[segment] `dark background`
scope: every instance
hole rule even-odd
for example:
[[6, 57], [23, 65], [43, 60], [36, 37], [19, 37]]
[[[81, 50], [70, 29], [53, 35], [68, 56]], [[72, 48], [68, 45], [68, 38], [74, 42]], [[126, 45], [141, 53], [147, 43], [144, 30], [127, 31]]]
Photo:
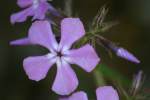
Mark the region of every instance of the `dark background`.
[[[149, 75], [150, 69], [149, 65], [150, 49], [150, 0], [73, 0], [73, 9], [74, 15], [78, 15], [87, 27], [88, 22], [90, 22], [96, 14], [100, 7], [107, 3], [110, 10], [109, 11], [106, 20], [111, 21], [117, 21], [120, 23], [114, 27], [102, 34], [102, 35], [111, 40], [119, 44], [130, 51], [138, 57], [141, 61], [141, 63], [137, 65], [129, 62], [125, 60], [119, 58], [114, 55], [113, 54], [113, 58], [110, 58], [103, 48], [100, 49], [102, 62], [112, 68], [119, 72], [124, 76], [132, 80], [133, 75], [139, 71], [139, 70], [143, 70], [146, 77], [143, 87], [148, 94], [150, 94], [150, 73]], [[22, 66], [22, 62], [24, 58], [30, 55], [34, 55], [43, 54], [46, 50], [39, 47], [32, 46], [18, 47], [13, 47], [8, 44], [12, 40], [23, 37], [27, 35], [27, 31], [31, 24], [30, 20], [24, 23], [20, 23], [13, 25], [10, 24], [10, 15], [15, 12], [20, 11], [16, 4], [16, 0], [1, 0], [0, 3], [0, 100], [55, 100], [57, 97], [57, 95], [51, 91], [51, 87], [55, 73], [56, 68], [54, 66], [49, 72], [48, 76], [43, 80], [37, 83], [28, 79], [24, 71]], [[82, 69], [75, 68], [79, 78], [80, 82], [79, 90], [82, 89], [89, 93], [89, 99], [94, 95], [95, 86], [93, 86], [94, 82], [93, 82], [91, 74], [86, 74]], [[56, 7], [63, 9], [63, 7], [65, 0], [53, 0], [52, 4]], [[87, 84], [90, 80], [91, 82]]]

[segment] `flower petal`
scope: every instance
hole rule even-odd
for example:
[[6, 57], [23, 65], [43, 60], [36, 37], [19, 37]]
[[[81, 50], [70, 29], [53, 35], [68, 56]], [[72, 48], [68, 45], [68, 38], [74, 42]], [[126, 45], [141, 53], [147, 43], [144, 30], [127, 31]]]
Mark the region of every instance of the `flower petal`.
[[24, 69], [29, 78], [29, 79], [37, 81], [39, 81], [45, 78], [48, 72], [48, 71], [55, 62], [57, 60], [52, 57], [56, 56], [51, 54], [51, 56], [44, 56], [30, 57], [26, 58], [23, 62]]
[[17, 0], [17, 3], [19, 7], [24, 8], [33, 4], [33, 0]]
[[60, 45], [59, 49], [69, 49], [75, 41], [79, 40], [79, 39], [85, 35], [85, 32], [84, 27], [82, 23], [79, 18], [66, 18], [62, 20], [61, 25], [61, 38]]
[[78, 84], [78, 80], [75, 73], [68, 63], [64, 60], [59, 58], [58, 57], [57, 64], [57, 72], [55, 80], [52, 87], [52, 90], [58, 94], [63, 95], [69, 95], [71, 93], [77, 88]]
[[17, 22], [24, 22], [27, 18], [29, 16], [33, 16], [34, 14], [33, 8], [31, 7], [25, 9], [24, 10], [17, 13], [11, 15], [10, 20], [12, 24], [16, 23]]
[[26, 37], [27, 38], [23, 38], [11, 41], [10, 44], [11, 45], [27, 45], [32, 44], [28, 38]]
[[37, 7], [36, 10], [32, 20], [39, 19], [44, 19], [45, 17], [45, 15], [48, 9], [49, 5], [47, 2], [41, 2], [43, 3], [39, 3], [38, 9]]
[[57, 49], [57, 47], [58, 45], [54, 35], [52, 32], [51, 26], [48, 21], [38, 21], [34, 22], [29, 30], [29, 38], [31, 42], [31, 43], [40, 45], [45, 47], [52, 51]]
[[117, 55], [118, 56], [127, 60], [138, 64], [139, 62], [140, 64], [140, 60], [138, 60], [135, 56], [125, 49], [120, 47], [120, 49], [119, 47], [116, 53]]
[[71, 95], [71, 96], [67, 98], [62, 98], [58, 100], [88, 100], [87, 94], [85, 92], [81, 91], [79, 92], [77, 92]]
[[97, 98], [97, 100], [119, 100], [119, 97], [117, 92], [113, 87], [109, 86], [105, 86], [97, 88], [96, 92]]
[[100, 59], [96, 53], [93, 47], [88, 44], [78, 49], [71, 50], [67, 52], [64, 52], [65, 55], [67, 55], [66, 60], [67, 60], [71, 63], [76, 64], [80, 66], [81, 66], [81, 69], [82, 67], [85, 71], [90, 72], [94, 69], [100, 60]]

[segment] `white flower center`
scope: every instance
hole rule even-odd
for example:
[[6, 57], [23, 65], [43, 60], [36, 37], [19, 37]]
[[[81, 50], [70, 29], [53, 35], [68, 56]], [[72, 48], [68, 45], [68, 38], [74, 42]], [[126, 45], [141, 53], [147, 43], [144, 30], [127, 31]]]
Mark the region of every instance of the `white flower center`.
[[48, 59], [55, 62], [56, 60], [57, 65], [59, 65], [60, 66], [63, 61], [67, 62], [71, 62], [70, 58], [67, 56], [69, 53], [69, 51], [67, 50], [65, 51], [61, 50], [57, 50], [55, 51], [54, 51], [50, 53], [49, 53], [46, 55]]
[[51, 59], [57, 56], [57, 54], [53, 53], [49, 53], [46, 55], [48, 59]]

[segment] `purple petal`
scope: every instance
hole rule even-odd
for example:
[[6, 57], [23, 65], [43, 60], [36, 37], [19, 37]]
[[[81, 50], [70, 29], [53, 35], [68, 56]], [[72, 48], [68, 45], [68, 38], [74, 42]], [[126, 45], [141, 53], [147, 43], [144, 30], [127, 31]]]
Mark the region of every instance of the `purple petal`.
[[28, 38], [22, 38], [20, 39], [14, 40], [10, 42], [10, 45], [27, 45], [32, 44]]
[[32, 20], [39, 19], [44, 19], [45, 17], [45, 15], [48, 9], [49, 5], [47, 2], [43, 2], [39, 4], [38, 8], [36, 8], [36, 10]]
[[105, 86], [97, 88], [96, 92], [97, 98], [97, 100], [119, 100], [119, 97], [117, 92], [113, 87], [109, 86]]
[[19, 7], [24, 8], [33, 4], [33, 0], [17, 0], [17, 3]]
[[[50, 5], [46, 2], [41, 2], [41, 4], [40, 2], [38, 6], [37, 6], [38, 5], [33, 5], [27, 8], [20, 12], [13, 14], [12, 14], [10, 19], [12, 24], [14, 24], [16, 22], [24, 22], [27, 18], [28, 17], [33, 16], [33, 19], [31, 20], [40, 19], [41, 20], [45, 18], [45, 15]], [[20, 3], [22, 3], [21, 0]], [[38, 7], [34, 7], [36, 6]]]
[[57, 63], [57, 72], [55, 80], [52, 87], [52, 90], [58, 94], [63, 95], [69, 95], [71, 93], [77, 88], [78, 84], [78, 80], [75, 73], [68, 63], [66, 62], [65, 61], [65, 60], [58, 58]]
[[55, 62], [55, 59], [51, 57], [52, 58], [50, 58], [46, 56], [39, 56], [35, 57], [30, 57], [26, 58], [23, 62], [24, 69], [29, 78], [29, 79], [37, 81], [39, 81], [45, 78], [48, 72], [48, 71]]
[[24, 10], [14, 14], [12, 14], [10, 20], [13, 25], [15, 22], [24, 22], [27, 18], [29, 16], [33, 16], [34, 14], [33, 8], [31, 7], [25, 9]]
[[54, 34], [52, 32], [51, 26], [48, 21], [37, 21], [35, 22], [34, 22], [29, 30], [29, 38], [31, 42], [31, 43], [40, 45], [45, 47], [52, 51], [56, 49], [57, 49], [58, 44], [57, 44]]
[[77, 92], [71, 95], [71, 96], [67, 98], [62, 98], [58, 100], [88, 100], [87, 94], [85, 92], [81, 91], [79, 92]]
[[119, 48], [116, 53], [117, 55], [118, 56], [125, 59], [135, 63], [140, 63], [140, 61], [132, 54], [123, 48]]
[[69, 49], [74, 42], [78, 40], [85, 35], [85, 32], [84, 27], [82, 23], [79, 18], [66, 18], [62, 20], [61, 25], [61, 36], [60, 47], [58, 48], [63, 49]]
[[81, 69], [82, 67], [85, 71], [90, 72], [95, 68], [98, 63], [99, 63], [100, 59], [96, 53], [93, 47], [88, 44], [78, 49], [71, 50], [67, 52], [63, 52], [66, 54], [68, 58], [67, 60], [71, 62], [70, 63], [76, 64], [80, 66], [81, 66]]

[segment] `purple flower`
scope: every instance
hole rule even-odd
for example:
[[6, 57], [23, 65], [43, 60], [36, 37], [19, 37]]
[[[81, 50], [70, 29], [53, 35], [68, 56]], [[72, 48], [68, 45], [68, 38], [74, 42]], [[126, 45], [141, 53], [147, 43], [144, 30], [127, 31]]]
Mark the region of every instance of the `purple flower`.
[[19, 7], [24, 8], [26, 8], [22, 11], [14, 14], [12, 14], [10, 19], [12, 24], [14, 24], [16, 22], [24, 22], [27, 18], [29, 16], [33, 16], [32, 20], [39, 19], [44, 19], [45, 17], [45, 15], [48, 9], [51, 8], [52, 8], [47, 1], [48, 0], [18, 0], [17, 3]]
[[[48, 49], [51, 53], [42, 56], [30, 57], [26, 58], [23, 62], [24, 69], [26, 73], [31, 80], [39, 81], [45, 78], [47, 74], [49, 69], [51, 68], [55, 62], [57, 66], [57, 70], [56, 77], [53, 84], [52, 89], [52, 90], [58, 94], [63, 95], [67, 95], [74, 91], [77, 88], [78, 84], [78, 80], [75, 73], [71, 67], [70, 68], [70, 64], [75, 64], [79, 66], [87, 72], [91, 72], [96, 66], [100, 60], [92, 46], [88, 44], [85, 45], [80, 48], [76, 49], [70, 49], [73, 43], [75, 42], [85, 35], [85, 32], [84, 27], [81, 21], [77, 18], [66, 18], [62, 20], [61, 25], [61, 39], [59, 44], [58, 44], [52, 31], [52, 29], [48, 21], [38, 21], [34, 22], [29, 30], [29, 34], [28, 39], [26, 38], [23, 40], [28, 40], [32, 44], [40, 45]], [[11, 42], [13, 44], [22, 42], [20, 39], [19, 41]]]
[[[113, 87], [109, 86], [105, 86], [97, 88], [96, 92], [97, 100], [119, 100], [119, 97], [117, 92]], [[69, 97], [67, 98], [62, 98], [58, 100], [88, 100], [87, 94], [85, 92], [81, 91], [79, 92], [77, 92], [73, 94]]]
[[125, 49], [123, 48], [118, 48], [116, 54], [118, 56], [125, 59], [135, 63], [140, 63], [140, 61], [132, 54]]

